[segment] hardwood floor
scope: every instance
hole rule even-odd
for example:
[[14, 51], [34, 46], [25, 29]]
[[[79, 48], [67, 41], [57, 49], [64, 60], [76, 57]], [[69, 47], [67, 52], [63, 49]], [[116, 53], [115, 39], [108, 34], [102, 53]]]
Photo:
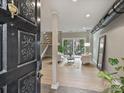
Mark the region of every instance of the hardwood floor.
[[[71, 65], [70, 63], [70, 65], [65, 63], [66, 62], [63, 62], [57, 66], [59, 67], [58, 71], [58, 75], [60, 84], [60, 86], [72, 87], [76, 88], [85, 89], [99, 91], [103, 91], [103, 90], [105, 86], [104, 87], [105, 83], [104, 85], [105, 82], [97, 76], [98, 71], [95, 66], [91, 65], [81, 65], [81, 64], [80, 60], [76, 60], [74, 64]], [[50, 86], [51, 82], [51, 70], [52, 60], [50, 59], [45, 59], [43, 62], [43, 68], [41, 72], [43, 75], [41, 82], [43, 84], [49, 84]]]
[[82, 89], [69, 87], [66, 87], [62, 86], [58, 88], [60, 89], [56, 90], [51, 89], [50, 85], [48, 85], [42, 84], [42, 88], [41, 93], [99, 93], [99, 92], [87, 90], [86, 89]]

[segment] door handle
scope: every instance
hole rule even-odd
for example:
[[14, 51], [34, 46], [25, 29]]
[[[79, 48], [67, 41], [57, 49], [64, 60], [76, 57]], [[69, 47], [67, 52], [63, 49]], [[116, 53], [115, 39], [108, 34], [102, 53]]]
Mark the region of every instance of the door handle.
[[40, 78], [44, 75], [39, 72], [38, 75], [39, 80]]
[[18, 9], [14, 3], [14, 0], [12, 0], [11, 3], [8, 3], [8, 8], [11, 14], [11, 18], [14, 18], [15, 15], [18, 15]]

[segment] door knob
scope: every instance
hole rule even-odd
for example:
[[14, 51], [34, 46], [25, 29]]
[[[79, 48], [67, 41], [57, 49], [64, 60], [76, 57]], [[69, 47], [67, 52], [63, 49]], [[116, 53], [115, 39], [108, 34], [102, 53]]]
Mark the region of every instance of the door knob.
[[18, 15], [18, 9], [14, 3], [14, 0], [12, 0], [11, 3], [8, 3], [8, 8], [11, 14], [11, 18], [14, 18], [15, 15]]

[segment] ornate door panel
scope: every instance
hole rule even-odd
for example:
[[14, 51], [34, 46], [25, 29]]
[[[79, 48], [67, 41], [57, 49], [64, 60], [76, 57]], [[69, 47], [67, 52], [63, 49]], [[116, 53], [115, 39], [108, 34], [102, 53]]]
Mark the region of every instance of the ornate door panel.
[[[21, 3], [20, 1], [18, 6], [19, 6], [20, 17], [21, 16], [26, 19], [30, 21], [35, 23], [36, 15], [35, 17], [36, 11], [36, 6], [35, 8], [36, 0], [21, 0]], [[26, 3], [23, 3], [24, 2]]]
[[[37, 11], [37, 4], [38, 0], [16, 0], [14, 1], [17, 6], [18, 6], [19, 10], [19, 14], [17, 17], [16, 15], [14, 19], [11, 18], [9, 11], [5, 10], [7, 9], [5, 5], [7, 5], [6, 2], [6, 0], [0, 0], [0, 13], [2, 13], [2, 15], [0, 15], [0, 57], [0, 93], [40, 93], [37, 88], [40, 88], [40, 84], [37, 83], [39, 82], [38, 73], [40, 60], [41, 59], [37, 57], [41, 54], [37, 51], [40, 51], [38, 47], [39, 47], [39, 44], [38, 44], [40, 36], [39, 37], [40, 33], [39, 24], [37, 21], [37, 16], [38, 18]], [[7, 2], [9, 2], [12, 0], [8, 0]], [[2, 4], [4, 3], [4, 7]]]
[[22, 31], [19, 31], [19, 35], [20, 39], [19, 42], [20, 40], [19, 45], [19, 52], [20, 58], [19, 56], [18, 64], [23, 64], [31, 61], [36, 60], [35, 55], [35, 34], [30, 33], [26, 33]]

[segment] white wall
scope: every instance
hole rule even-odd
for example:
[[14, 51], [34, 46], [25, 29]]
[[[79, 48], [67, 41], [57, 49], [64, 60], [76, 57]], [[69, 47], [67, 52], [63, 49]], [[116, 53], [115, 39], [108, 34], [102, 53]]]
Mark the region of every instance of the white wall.
[[[94, 45], [93, 50], [93, 59], [95, 63], [97, 61], [98, 49], [98, 43], [99, 37], [105, 34], [107, 36], [106, 40], [107, 38], [106, 43], [106, 53], [105, 62], [105, 66], [106, 70], [111, 71], [112, 71], [111, 67], [108, 63], [108, 58], [111, 57], [124, 57], [124, 15], [121, 15], [120, 17], [116, 19], [109, 25], [105, 28], [104, 27], [103, 31], [99, 31], [94, 34], [93, 37], [94, 38], [93, 43], [94, 44], [93, 47]], [[124, 62], [121, 62], [121, 64], [124, 64]]]
[[89, 33], [87, 32], [62, 32], [61, 34], [61, 38], [86, 38], [86, 41], [89, 42]]
[[52, 16], [51, 5], [50, 6], [49, 0], [41, 0], [41, 31], [44, 32], [51, 32]]

